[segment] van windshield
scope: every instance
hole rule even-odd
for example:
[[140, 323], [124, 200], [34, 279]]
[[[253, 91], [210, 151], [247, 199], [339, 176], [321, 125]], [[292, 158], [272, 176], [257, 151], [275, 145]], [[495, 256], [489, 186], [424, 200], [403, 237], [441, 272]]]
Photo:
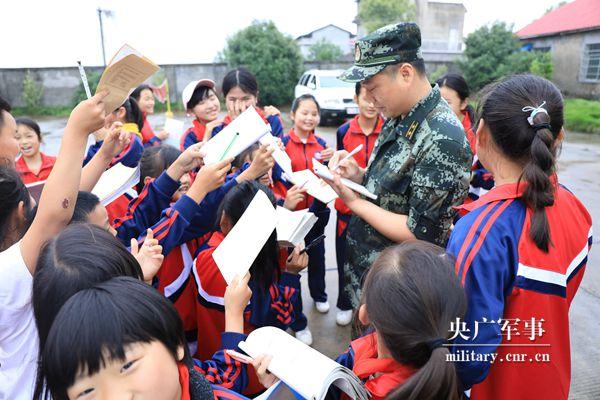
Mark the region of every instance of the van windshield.
[[322, 76], [318, 79], [320, 79], [320, 86], [323, 88], [337, 88], [354, 87], [356, 83], [347, 82], [339, 80], [337, 77], [333, 76]]

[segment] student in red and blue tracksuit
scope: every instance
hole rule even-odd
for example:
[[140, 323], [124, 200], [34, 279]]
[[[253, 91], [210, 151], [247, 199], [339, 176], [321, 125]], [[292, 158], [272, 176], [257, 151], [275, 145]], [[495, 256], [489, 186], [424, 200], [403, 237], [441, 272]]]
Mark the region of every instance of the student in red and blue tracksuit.
[[220, 104], [219, 99], [215, 90], [215, 83], [209, 79], [202, 79], [188, 83], [182, 93], [182, 98], [183, 106], [188, 115], [193, 116], [192, 126], [181, 136], [180, 147], [182, 151], [194, 144], [199, 142], [206, 141], [212, 136], [213, 128], [219, 124], [218, 118], [220, 111]]
[[259, 90], [258, 83], [254, 75], [244, 67], [241, 67], [228, 72], [224, 78], [221, 86], [228, 114], [224, 119], [222, 123], [216, 126], [212, 132], [212, 136], [216, 135], [233, 120], [249, 107], [254, 107], [264, 121], [270, 125], [272, 135], [281, 138], [283, 134], [283, 125], [278, 110], [271, 106], [266, 107], [263, 109], [258, 108], [258, 96]]
[[[227, 284], [213, 258], [213, 253], [237, 222], [258, 191], [263, 190], [275, 204], [274, 197], [267, 188], [254, 181], [247, 181], [239, 184], [226, 195], [221, 205], [220, 230], [214, 232], [208, 241], [202, 246], [194, 263], [193, 272], [198, 294], [196, 312], [198, 327], [198, 348], [196, 356], [201, 359], [207, 354], [211, 354], [219, 348], [220, 334], [225, 328], [224, 297]], [[294, 320], [296, 313], [295, 305], [299, 296], [300, 278], [298, 272], [307, 265], [302, 265], [302, 260], [306, 261], [306, 255], [293, 254], [291, 260], [285, 264], [288, 271], [281, 271], [279, 263], [280, 253], [274, 231], [250, 268], [250, 280], [248, 285], [252, 290], [252, 296], [244, 314], [244, 330], [246, 334], [258, 327], [267, 326], [275, 326], [286, 330]], [[247, 393], [255, 394], [262, 390], [254, 374], [250, 371], [250, 382]]]
[[140, 130], [144, 147], [160, 145], [164, 139], [168, 138], [168, 133], [164, 131], [157, 134], [153, 131], [152, 127], [147, 118], [149, 114], [154, 114], [154, 105], [155, 107], [154, 95], [151, 87], [146, 84], [142, 84], [135, 89], [131, 94], [131, 97], [135, 99], [139, 107], [142, 114], [142, 124]]
[[[458, 374], [465, 389], [470, 389], [471, 399], [567, 399], [570, 385], [569, 309], [583, 276], [592, 239], [592, 220], [586, 208], [576, 197], [558, 182], [555, 174], [557, 149], [563, 136], [563, 99], [557, 88], [545, 79], [529, 75], [511, 77], [496, 85], [483, 102], [481, 125], [478, 134], [478, 154], [482, 164], [496, 177], [496, 187], [473, 203], [462, 206], [460, 210], [465, 215], [457, 222], [448, 244], [448, 251], [456, 257], [456, 271], [466, 290], [468, 303], [465, 325], [455, 330], [454, 350]], [[524, 362], [511, 362], [506, 356], [516, 351], [523, 356]], [[492, 356], [498, 356], [494, 363], [489, 362]], [[540, 353], [546, 354], [549, 359], [543, 359]]]
[[[349, 153], [359, 146], [364, 146], [361, 150], [353, 156], [356, 161], [361, 168], [366, 168], [375, 143], [379, 135], [384, 121], [366, 95], [366, 91], [359, 81], [355, 86], [355, 93], [354, 100], [359, 108], [359, 114], [351, 120], [340, 126], [336, 133], [337, 150], [345, 150]], [[352, 312], [352, 306], [343, 287], [344, 267], [345, 259], [346, 231], [351, 215], [350, 210], [339, 197], [335, 202], [335, 207], [337, 211], [336, 238], [336, 256], [338, 271], [338, 293], [337, 308], [341, 311], [335, 321], [340, 325], [346, 325], [351, 322]]]
[[[333, 154], [333, 149], [329, 147], [325, 141], [314, 133], [314, 129], [319, 125], [320, 107], [312, 95], [303, 95], [293, 101], [291, 115], [295, 125], [282, 140], [286, 151], [292, 162], [292, 171], [308, 170], [312, 171], [313, 167], [312, 159], [314, 158], [323, 162], [327, 162]], [[309, 262], [308, 273], [310, 294], [320, 312], [328, 312], [329, 306], [325, 289], [325, 246], [323, 242], [309, 250]], [[315, 226], [304, 239], [307, 244], [324, 232]], [[303, 209], [311, 207], [314, 199], [308, 195], [297, 205], [296, 209]], [[326, 209], [325, 204], [321, 208]]]
[[[128, 98], [118, 109], [111, 113], [106, 118], [106, 127], [112, 126], [114, 122], [121, 122], [123, 130], [130, 133], [130, 142], [122, 152], [114, 158], [109, 165], [109, 168], [119, 163], [131, 168], [135, 168], [139, 164], [144, 148], [142, 142], [142, 138], [139, 127], [143, 124], [141, 112], [136, 101], [132, 98]], [[112, 225], [114, 220], [125, 215], [129, 202], [136, 196], [133, 190], [116, 199], [106, 206], [109, 217]], [[88, 163], [100, 148], [104, 140], [99, 140], [89, 148], [86, 156], [84, 160], [84, 165]]]

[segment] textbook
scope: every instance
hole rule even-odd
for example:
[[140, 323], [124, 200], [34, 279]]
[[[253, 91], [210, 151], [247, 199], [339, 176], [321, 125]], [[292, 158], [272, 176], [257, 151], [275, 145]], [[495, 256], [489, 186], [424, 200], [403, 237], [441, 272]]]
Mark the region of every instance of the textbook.
[[122, 195], [134, 186], [140, 181], [140, 170], [139, 166], [135, 168], [127, 167], [120, 163], [118, 163], [103, 173], [92, 191], [99, 198], [102, 205], [106, 206]]
[[277, 214], [275, 208], [265, 193], [259, 190], [241, 217], [214, 252], [213, 258], [228, 285], [236, 275], [243, 277], [248, 271], [266, 242], [276, 228], [277, 222]]
[[169, 133], [169, 137], [162, 142], [169, 145], [170, 145], [178, 149], [180, 148], [180, 141], [182, 136], [184, 132], [184, 122], [179, 120], [167, 117], [163, 126], [163, 130]]
[[[371, 199], [376, 200], [377, 196], [368, 190], [363, 186], [350, 180], [345, 178], [341, 178], [341, 183], [352, 190]], [[313, 158], [313, 167], [315, 174], [319, 176], [324, 179], [333, 180], [333, 175], [331, 171], [324, 165], [320, 163], [320, 162]]]
[[260, 116], [257, 112], [254, 107], [250, 107], [241, 114], [221, 131], [210, 139], [203, 147], [202, 150], [206, 155], [203, 162], [207, 165], [213, 164], [227, 158], [237, 156], [260, 139], [264, 134], [270, 134], [271, 128]]
[[295, 171], [291, 174], [286, 174], [286, 179], [293, 183], [294, 185], [301, 186], [307, 189], [308, 194], [313, 197], [326, 204], [338, 198], [336, 192], [325, 182], [316, 175], [310, 170]]
[[36, 203], [39, 203], [43, 188], [46, 182], [45, 179], [44, 181], [40, 181], [31, 183], [25, 185], [28, 190], [30, 195], [35, 199]]
[[277, 142], [277, 138], [270, 134], [264, 134], [258, 141], [263, 145], [268, 145], [270, 149], [275, 149], [272, 155], [275, 161], [286, 174], [293, 174], [292, 162], [288, 154], [278, 146], [280, 145]]
[[124, 44], [113, 57], [105, 69], [102, 75], [96, 90], [97, 93], [103, 90], [109, 90], [110, 94], [104, 99], [106, 114], [111, 113], [123, 104], [123, 103], [134, 89], [160, 69], [160, 67], [127, 44]]
[[240, 342], [238, 346], [251, 357], [255, 358], [263, 354], [273, 356], [268, 370], [303, 398], [309, 400], [320, 400], [324, 399], [330, 387], [334, 385], [353, 399], [367, 400], [369, 396], [360, 379], [349, 369], [342, 366], [319, 352], [278, 328], [268, 326], [259, 328], [251, 332], [245, 340]]
[[307, 209], [295, 211], [291, 211], [283, 207], [278, 206], [276, 209], [277, 217], [277, 239], [279, 243], [291, 247], [295, 247], [301, 243], [302, 243], [305, 237], [319, 219], [314, 214]]

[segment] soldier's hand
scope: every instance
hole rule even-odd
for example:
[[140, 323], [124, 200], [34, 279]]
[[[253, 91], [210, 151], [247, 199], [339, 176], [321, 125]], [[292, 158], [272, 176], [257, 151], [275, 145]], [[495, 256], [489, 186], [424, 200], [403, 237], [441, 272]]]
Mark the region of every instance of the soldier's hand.
[[334, 173], [334, 179], [332, 180], [322, 179], [332, 187], [337, 194], [352, 211], [352, 203], [356, 200], [360, 199], [360, 196], [355, 192], [346, 186], [341, 183], [341, 179], [340, 174]]
[[341, 150], [335, 152], [331, 158], [328, 165], [331, 171], [338, 173], [341, 177], [352, 180], [357, 183], [362, 183], [364, 172], [359, 166], [356, 161], [353, 157], [346, 159], [344, 158], [349, 154], [346, 150]]

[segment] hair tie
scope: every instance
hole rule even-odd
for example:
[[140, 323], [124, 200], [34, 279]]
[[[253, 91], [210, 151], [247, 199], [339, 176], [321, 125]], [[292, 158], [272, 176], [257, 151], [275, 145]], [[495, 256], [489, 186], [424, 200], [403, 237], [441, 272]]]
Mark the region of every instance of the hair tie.
[[447, 339], [442, 338], [438, 338], [440, 339], [437, 339], [426, 342], [426, 344], [430, 351], [432, 352], [436, 349], [443, 346], [448, 343]]
[[530, 112], [530, 114], [527, 118], [528, 123], [533, 127], [535, 124], [533, 120], [536, 114], [542, 112], [549, 116], [547, 110], [543, 107], [546, 103], [546, 101], [543, 101], [542, 104], [536, 107], [530, 106], [523, 107], [522, 110], [524, 112]]
[[545, 129], [551, 130], [551, 125], [548, 123], [539, 123], [533, 125], [533, 128], [536, 133], [540, 130]]

